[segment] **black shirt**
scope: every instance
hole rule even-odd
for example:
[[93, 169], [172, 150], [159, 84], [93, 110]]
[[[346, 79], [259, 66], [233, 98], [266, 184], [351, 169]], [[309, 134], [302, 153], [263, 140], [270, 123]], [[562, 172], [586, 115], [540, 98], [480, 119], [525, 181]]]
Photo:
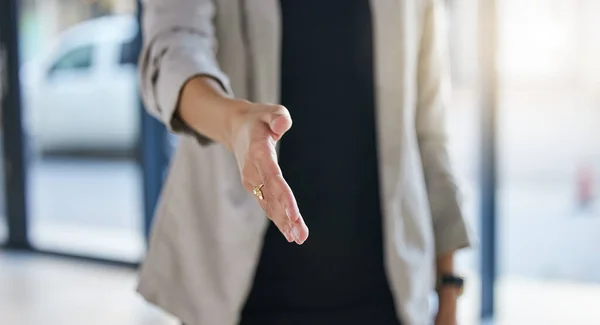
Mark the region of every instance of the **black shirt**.
[[281, 103], [289, 109], [293, 120], [293, 127], [281, 140], [279, 162], [285, 178], [293, 190], [301, 212], [310, 230], [310, 236], [302, 246], [287, 242], [274, 225], [269, 227], [252, 289], [244, 310], [242, 324], [250, 324], [252, 319], [261, 324], [295, 324], [291, 319], [298, 321], [302, 318], [310, 324], [318, 324], [317, 319], [328, 319], [327, 324], [335, 324], [333, 318], [345, 324], [396, 324], [392, 298], [384, 272], [383, 247], [379, 198], [375, 125], [372, 27], [369, 0], [281, 0], [282, 24]]

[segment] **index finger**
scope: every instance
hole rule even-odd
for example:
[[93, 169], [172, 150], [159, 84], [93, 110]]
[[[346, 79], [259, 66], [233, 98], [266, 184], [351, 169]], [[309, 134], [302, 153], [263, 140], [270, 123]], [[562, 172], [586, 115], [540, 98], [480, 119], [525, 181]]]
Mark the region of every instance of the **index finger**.
[[300, 221], [301, 217], [295, 198], [291, 189], [283, 177], [282, 172], [273, 154], [269, 155], [265, 155], [256, 159], [255, 165], [263, 182], [266, 192], [270, 194], [269, 199], [275, 200], [282, 207], [286, 214], [286, 217], [293, 223]]

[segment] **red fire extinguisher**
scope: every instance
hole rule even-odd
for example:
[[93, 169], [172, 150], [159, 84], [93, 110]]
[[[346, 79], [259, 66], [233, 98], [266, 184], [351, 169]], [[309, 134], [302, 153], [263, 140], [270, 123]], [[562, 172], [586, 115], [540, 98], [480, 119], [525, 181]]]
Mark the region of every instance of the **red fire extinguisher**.
[[594, 176], [593, 169], [589, 166], [584, 166], [579, 169], [578, 173], [577, 182], [578, 200], [581, 207], [585, 207], [589, 205], [593, 200], [594, 192], [593, 194]]

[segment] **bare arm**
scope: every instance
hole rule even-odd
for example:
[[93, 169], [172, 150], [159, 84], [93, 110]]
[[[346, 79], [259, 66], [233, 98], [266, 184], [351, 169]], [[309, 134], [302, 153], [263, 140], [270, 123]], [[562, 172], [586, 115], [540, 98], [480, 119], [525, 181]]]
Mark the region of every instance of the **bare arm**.
[[230, 98], [217, 81], [209, 77], [196, 77], [187, 82], [182, 91], [180, 102], [176, 110], [175, 117], [179, 118], [194, 131], [210, 139], [222, 143], [232, 150], [233, 124], [233, 120], [241, 115], [247, 106], [246, 102]]
[[[454, 252], [458, 249], [472, 245], [473, 238], [462, 211], [458, 186], [451, 167], [448, 150], [445, 115], [448, 107], [448, 97], [450, 89], [447, 70], [448, 66], [445, 41], [446, 37], [443, 24], [445, 12], [442, 0], [427, 0], [419, 60], [418, 89], [418, 101], [416, 121], [419, 145], [434, 229], [437, 271], [438, 276], [454, 273]], [[446, 286], [438, 291], [440, 307], [435, 325], [456, 325], [457, 288]]]
[[[446, 325], [446, 324], [455, 325], [457, 317], [457, 304], [460, 293], [458, 288], [451, 286], [441, 286], [438, 291], [438, 296], [439, 304], [437, 324], [441, 324]], [[437, 264], [437, 272], [438, 278], [446, 274], [454, 274], [454, 252], [451, 251], [438, 256], [436, 260]]]
[[263, 105], [234, 98], [227, 76], [221, 71], [216, 56], [216, 42], [213, 21], [216, 8], [212, 0], [145, 0], [143, 24], [145, 38], [140, 63], [140, 82], [145, 106], [149, 113], [159, 119], [172, 131], [195, 136], [201, 145], [217, 142], [232, 151], [238, 163], [244, 187], [252, 193], [254, 186], [263, 186], [263, 197], [258, 200], [268, 216], [276, 225], [289, 242], [303, 243], [308, 238], [308, 229], [301, 216], [294, 197], [278, 166], [275, 144], [292, 125], [288, 110], [278, 105]]

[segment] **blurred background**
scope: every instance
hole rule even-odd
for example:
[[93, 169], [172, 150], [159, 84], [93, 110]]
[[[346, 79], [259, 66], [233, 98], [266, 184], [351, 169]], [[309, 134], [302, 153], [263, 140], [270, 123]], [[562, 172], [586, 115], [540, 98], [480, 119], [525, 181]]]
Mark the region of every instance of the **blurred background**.
[[[0, 277], [0, 324], [177, 324], [173, 318], [145, 304], [134, 292], [137, 266], [143, 257], [152, 214], [170, 155], [178, 140], [143, 112], [137, 90], [136, 63], [140, 47], [139, 14], [141, 7], [136, 0], [2, 0], [0, 7], [0, 94], [2, 98], [2, 171], [0, 181]], [[460, 324], [547, 324], [600, 325], [600, 157], [600, 0], [448, 0], [449, 44], [451, 54], [454, 101], [448, 113], [452, 155], [465, 189], [465, 207], [482, 240], [478, 248], [459, 254], [458, 269], [467, 276], [467, 288], [460, 305]]]

